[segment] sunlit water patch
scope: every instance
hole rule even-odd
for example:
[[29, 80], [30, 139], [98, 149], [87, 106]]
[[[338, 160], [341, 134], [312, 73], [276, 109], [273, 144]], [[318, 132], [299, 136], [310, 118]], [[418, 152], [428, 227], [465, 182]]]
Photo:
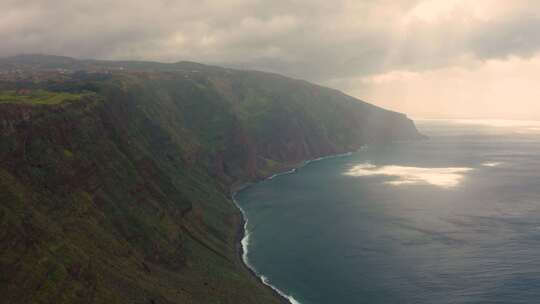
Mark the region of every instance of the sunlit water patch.
[[529, 122], [512, 123], [487, 121], [461, 122], [421, 121], [417, 126], [430, 140], [369, 146], [360, 152], [349, 156], [312, 163], [296, 172], [259, 183], [238, 193], [237, 201], [247, 216], [244, 260], [263, 277], [263, 281], [275, 288], [292, 302], [304, 304], [350, 303], [361, 304], [416, 303], [422, 304], [521, 303], [537, 303], [540, 296], [540, 177], [540, 135], [529, 132], [535, 126]]
[[504, 163], [500, 162], [488, 161], [490, 162], [486, 162], [482, 163], [482, 166], [487, 167], [498, 167], [502, 165]]
[[394, 185], [404, 185], [427, 184], [435, 186], [449, 188], [454, 187], [460, 184], [464, 177], [464, 174], [472, 170], [472, 168], [460, 167], [432, 168], [414, 167], [390, 165], [388, 166], [376, 166], [369, 163], [365, 163], [356, 165], [344, 173], [344, 175], [357, 177], [374, 176], [387, 176], [392, 179], [384, 183]]

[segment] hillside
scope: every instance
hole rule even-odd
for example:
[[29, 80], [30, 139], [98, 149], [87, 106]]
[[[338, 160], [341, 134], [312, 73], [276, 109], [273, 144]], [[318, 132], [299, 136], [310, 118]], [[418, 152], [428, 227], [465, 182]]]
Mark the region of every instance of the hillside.
[[242, 217], [230, 199], [229, 191], [244, 183], [257, 180], [312, 158], [355, 150], [367, 143], [420, 138], [413, 123], [405, 115], [381, 109], [334, 90], [273, 74], [228, 69], [187, 62], [172, 64], [98, 61], [36, 55], [0, 59], [0, 293], [6, 303], [278, 303], [282, 301], [249, 274], [238, 259], [237, 240]]

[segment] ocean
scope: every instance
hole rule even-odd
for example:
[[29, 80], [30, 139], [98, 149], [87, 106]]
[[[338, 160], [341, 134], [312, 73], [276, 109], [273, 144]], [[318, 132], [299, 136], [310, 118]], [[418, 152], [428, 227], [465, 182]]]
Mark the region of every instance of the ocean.
[[368, 146], [350, 155], [312, 162], [298, 170], [256, 184], [237, 193], [236, 200], [247, 220], [246, 237], [243, 241], [246, 262], [270, 285], [289, 298], [292, 303], [311, 304], [356, 303], [533, 303], [540, 302], [540, 122], [527, 121], [477, 120], [417, 120], [417, 126], [422, 133], [430, 137], [426, 140]]

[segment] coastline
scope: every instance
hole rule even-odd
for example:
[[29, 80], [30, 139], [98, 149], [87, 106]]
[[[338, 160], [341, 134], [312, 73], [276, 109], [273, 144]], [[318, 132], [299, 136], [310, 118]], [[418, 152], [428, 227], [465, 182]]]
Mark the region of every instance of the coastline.
[[236, 187], [231, 187], [230, 198], [235, 206], [240, 211], [241, 217], [240, 224], [238, 228], [236, 244], [237, 257], [243, 266], [255, 279], [268, 288], [285, 304], [301, 304], [298, 300], [282, 291], [268, 282], [268, 280], [262, 275], [257, 272], [254, 266], [250, 265], [247, 256], [247, 246], [249, 243], [249, 232], [247, 228], [248, 219], [246, 213], [238, 203], [236, 199], [236, 194], [257, 183], [272, 179], [279, 176], [296, 173], [300, 169], [311, 163], [327, 159], [349, 156], [356, 152], [359, 152], [363, 150], [364, 146], [362, 146], [358, 149], [353, 151], [314, 158], [309, 160], [304, 161], [285, 169], [281, 172], [276, 173], [272, 175], [253, 182], [247, 182]]
[[233, 197], [233, 201], [236, 207], [240, 210], [241, 214], [241, 219], [239, 227], [238, 227], [236, 244], [237, 258], [239, 262], [245, 269], [248, 272], [259, 282], [265, 287], [269, 289], [280, 301], [283, 304], [301, 304], [295, 300], [291, 301], [290, 297], [270, 284], [264, 280], [262, 276], [258, 274], [254, 268], [249, 264], [246, 258], [247, 252], [244, 248], [244, 240], [247, 236], [247, 232], [246, 227], [247, 223], [247, 219], [244, 213]]

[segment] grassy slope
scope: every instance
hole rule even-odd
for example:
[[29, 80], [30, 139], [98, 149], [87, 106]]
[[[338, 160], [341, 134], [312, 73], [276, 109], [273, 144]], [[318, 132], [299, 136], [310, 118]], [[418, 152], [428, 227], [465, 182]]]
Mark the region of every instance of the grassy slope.
[[247, 274], [237, 259], [235, 241], [240, 218], [239, 213], [227, 197], [228, 189], [234, 184], [262, 177], [303, 159], [354, 149], [367, 141], [416, 136], [414, 126], [403, 116], [373, 107], [334, 91], [273, 75], [217, 69], [204, 72], [170, 72], [115, 76], [109, 79], [96, 81], [85, 79], [41, 89], [74, 94], [89, 87], [98, 94], [76, 103], [63, 103], [38, 107], [21, 104], [0, 104], [0, 282], [0, 294], [12, 303], [275, 303], [279, 300]]
[[2, 134], [2, 167], [0, 177], [1, 194], [0, 293], [14, 303], [162, 303], [234, 303], [236, 298], [247, 303], [276, 303], [276, 299], [244, 272], [237, 262], [234, 239], [239, 219], [237, 212], [214, 181], [196, 165], [188, 165], [176, 152], [182, 150], [168, 135], [123, 99], [128, 97], [122, 91], [111, 92], [108, 101], [72, 105], [51, 109], [33, 109], [31, 124], [21, 133]]
[[65, 92], [53, 92], [42, 90], [37, 90], [22, 94], [17, 93], [17, 91], [11, 90], [0, 91], [0, 103], [26, 104], [33, 105], [49, 105], [58, 104], [64, 102], [72, 102], [79, 101], [83, 98], [92, 95], [89, 93], [80, 93], [76, 94]]

